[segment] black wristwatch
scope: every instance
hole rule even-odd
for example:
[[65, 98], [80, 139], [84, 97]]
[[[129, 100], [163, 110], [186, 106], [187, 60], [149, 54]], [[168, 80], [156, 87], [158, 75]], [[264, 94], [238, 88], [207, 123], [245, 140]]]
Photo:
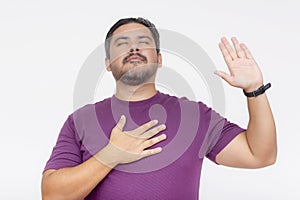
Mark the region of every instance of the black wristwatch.
[[245, 90], [243, 90], [244, 94], [248, 97], [256, 97], [262, 94], [268, 89], [271, 87], [271, 83], [269, 83], [267, 84], [262, 86], [256, 90], [252, 92], [247, 93]]

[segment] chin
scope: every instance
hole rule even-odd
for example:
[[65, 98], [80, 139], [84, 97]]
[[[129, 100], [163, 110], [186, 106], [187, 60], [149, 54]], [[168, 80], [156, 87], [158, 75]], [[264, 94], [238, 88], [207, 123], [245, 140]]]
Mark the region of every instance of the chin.
[[145, 70], [141, 68], [139, 68], [137, 69], [128, 71], [128, 72], [123, 75], [120, 79], [121, 82], [127, 85], [134, 86], [136, 86], [144, 84], [148, 82], [155, 73], [155, 71], [149, 70]]

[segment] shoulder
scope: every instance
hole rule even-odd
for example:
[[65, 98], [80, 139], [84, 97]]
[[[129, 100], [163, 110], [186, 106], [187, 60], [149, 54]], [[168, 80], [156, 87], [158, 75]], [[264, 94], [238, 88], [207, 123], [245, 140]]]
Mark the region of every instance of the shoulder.
[[111, 98], [107, 98], [105, 99], [104, 99], [100, 101], [94, 102], [96, 103], [85, 104], [85, 105], [78, 108], [74, 110], [74, 113], [73, 111], [72, 115], [80, 113], [84, 113], [89, 111], [92, 110], [96, 110], [106, 108], [110, 105], [111, 105]]
[[83, 106], [76, 109], [70, 114], [69, 115], [67, 121], [69, 121], [69, 123], [74, 124], [74, 121], [78, 122], [79, 121], [84, 119], [88, 119], [97, 115], [97, 113], [101, 111], [102, 112], [110, 108], [111, 100], [111, 98], [107, 98], [100, 101], [94, 103], [86, 104]]
[[159, 93], [161, 94], [161, 98], [163, 99], [165, 103], [177, 103], [183, 106], [198, 106], [199, 108], [200, 109], [206, 112], [211, 110], [211, 107], [207, 106], [204, 102], [197, 100], [192, 100], [189, 98], [185, 96], [179, 96], [163, 93]]

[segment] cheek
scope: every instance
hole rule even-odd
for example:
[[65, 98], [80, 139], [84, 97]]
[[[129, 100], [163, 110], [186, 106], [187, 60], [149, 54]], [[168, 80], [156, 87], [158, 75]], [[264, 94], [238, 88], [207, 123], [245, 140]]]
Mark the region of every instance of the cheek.
[[124, 53], [123, 55], [117, 54], [111, 54], [110, 58], [111, 64], [115, 64], [122, 63], [122, 62], [125, 57]]
[[160, 60], [158, 60], [158, 56], [156, 52], [157, 51], [153, 52], [149, 52], [146, 56], [145, 54], [146, 58], [147, 56], [148, 62], [156, 63]]
[[113, 48], [111, 46], [110, 53], [110, 58], [111, 62], [114, 62], [121, 59], [124, 55], [124, 52], [119, 49]]

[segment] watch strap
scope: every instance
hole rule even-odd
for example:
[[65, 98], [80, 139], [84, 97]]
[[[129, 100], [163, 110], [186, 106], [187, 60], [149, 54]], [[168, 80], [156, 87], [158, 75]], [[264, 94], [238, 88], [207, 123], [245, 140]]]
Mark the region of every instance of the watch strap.
[[268, 89], [271, 87], [271, 83], [269, 83], [267, 84], [262, 86], [256, 90], [248, 93], [244, 90], [243, 91], [245, 95], [245, 96], [250, 97], [256, 97], [262, 94]]

